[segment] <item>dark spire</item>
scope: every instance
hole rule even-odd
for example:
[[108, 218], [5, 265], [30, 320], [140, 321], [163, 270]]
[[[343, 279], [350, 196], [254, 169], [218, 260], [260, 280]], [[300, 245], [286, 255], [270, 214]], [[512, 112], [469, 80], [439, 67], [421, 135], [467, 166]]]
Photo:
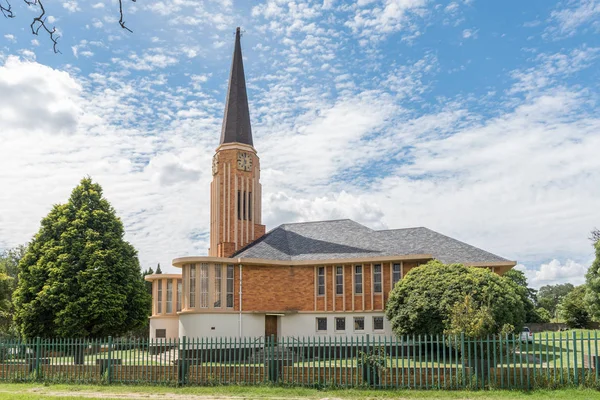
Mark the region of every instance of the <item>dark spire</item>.
[[228, 89], [220, 142], [221, 144], [235, 142], [253, 145], [248, 102], [240, 41], [240, 28], [236, 28], [236, 37]]

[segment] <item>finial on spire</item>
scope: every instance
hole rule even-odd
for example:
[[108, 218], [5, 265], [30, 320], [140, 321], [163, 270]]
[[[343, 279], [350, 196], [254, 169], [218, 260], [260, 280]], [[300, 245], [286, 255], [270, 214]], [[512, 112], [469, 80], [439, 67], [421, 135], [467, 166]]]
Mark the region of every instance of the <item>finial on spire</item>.
[[237, 26], [235, 43], [226, 102], [224, 117], [220, 142], [221, 144], [235, 142], [253, 145], [248, 103], [245, 80], [241, 47], [240, 41], [241, 33], [241, 28]]

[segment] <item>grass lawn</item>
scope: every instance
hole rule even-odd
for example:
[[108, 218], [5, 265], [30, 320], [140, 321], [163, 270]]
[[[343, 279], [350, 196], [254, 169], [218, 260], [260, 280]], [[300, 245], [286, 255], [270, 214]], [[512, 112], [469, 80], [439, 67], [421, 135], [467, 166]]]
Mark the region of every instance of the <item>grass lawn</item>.
[[67, 399], [71, 400], [86, 399], [114, 399], [179, 400], [244, 398], [245, 399], [333, 399], [460, 399], [464, 400], [473, 399], [487, 400], [518, 399], [538, 400], [547, 399], [592, 400], [600, 397], [600, 392], [596, 391], [579, 389], [568, 389], [564, 390], [523, 392], [515, 391], [483, 391], [479, 392], [457, 391], [380, 391], [358, 390], [322, 390], [298, 388], [227, 386], [213, 387], [198, 387], [178, 388], [143, 386], [99, 386], [77, 385], [53, 385], [47, 386], [36, 384], [0, 384], [0, 399], [31, 400], [36, 399]]

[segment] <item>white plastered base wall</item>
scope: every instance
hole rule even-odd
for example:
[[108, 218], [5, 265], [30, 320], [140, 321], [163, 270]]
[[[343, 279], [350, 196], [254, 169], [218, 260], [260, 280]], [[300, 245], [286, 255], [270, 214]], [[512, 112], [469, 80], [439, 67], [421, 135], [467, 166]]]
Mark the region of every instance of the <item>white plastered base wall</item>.
[[[382, 312], [341, 312], [339, 313], [302, 313], [286, 314], [278, 317], [278, 333], [279, 337], [294, 336], [339, 336], [343, 337], [350, 336], [359, 337], [367, 334], [377, 336], [393, 336], [390, 324]], [[240, 335], [239, 314], [232, 314], [208, 313], [206, 314], [179, 314], [179, 336], [191, 338], [212, 337], [260, 337], [265, 335], [265, 314], [242, 313], [242, 331]], [[364, 331], [359, 331], [354, 329], [354, 317], [364, 317]], [[317, 325], [316, 318], [327, 318], [327, 331], [317, 331]], [[373, 317], [383, 317], [384, 330], [375, 330], [373, 324]], [[335, 317], [345, 317], [345, 330], [341, 331], [336, 330]]]
[[171, 339], [175, 339], [179, 337], [179, 320], [176, 316], [174, 317], [154, 317], [150, 318], [149, 327], [150, 325], [150, 339], [155, 341], [156, 337], [156, 329], [166, 329], [166, 340]]

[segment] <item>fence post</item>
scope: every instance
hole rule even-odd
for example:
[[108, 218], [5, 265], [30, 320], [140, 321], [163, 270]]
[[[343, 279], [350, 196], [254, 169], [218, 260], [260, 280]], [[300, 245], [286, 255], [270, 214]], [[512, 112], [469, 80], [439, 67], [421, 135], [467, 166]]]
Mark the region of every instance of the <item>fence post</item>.
[[186, 336], [182, 336], [180, 341], [179, 352], [179, 358], [178, 356], [179, 362], [179, 384], [183, 386], [186, 382], [187, 373], [186, 350]]
[[36, 337], [36, 349], [35, 351], [36, 355], [35, 366], [36, 376], [36, 380], [40, 380], [40, 351], [41, 353], [40, 344], [40, 336]]
[[577, 347], [577, 341], [576, 332], [572, 331], [573, 347], [573, 354], [574, 360], [573, 358], [574, 370], [574, 384], [577, 386], [579, 382], [578, 372], [578, 368]]
[[362, 356], [366, 357], [367, 363], [366, 361], [367, 367], [367, 385], [370, 387], [372, 385], [371, 378], [371, 368], [368, 356], [370, 353], [370, 336], [368, 333], [366, 336], [366, 352]]
[[108, 384], [110, 384], [112, 379], [112, 336], [108, 336], [108, 350], [107, 371], [107, 380]]
[[462, 373], [463, 389], [467, 388], [466, 387], [466, 378], [465, 357], [465, 337], [464, 332], [461, 332], [461, 365]]

